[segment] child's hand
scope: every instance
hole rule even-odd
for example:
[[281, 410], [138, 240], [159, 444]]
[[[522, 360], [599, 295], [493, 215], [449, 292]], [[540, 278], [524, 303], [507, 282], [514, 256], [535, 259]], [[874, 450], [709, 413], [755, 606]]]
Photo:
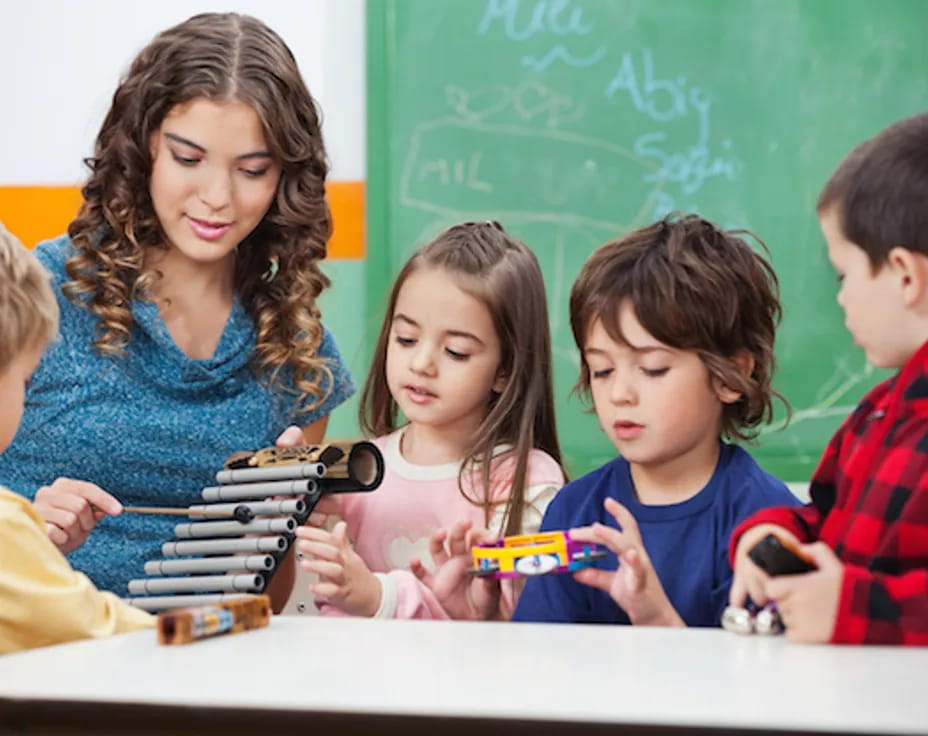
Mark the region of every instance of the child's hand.
[[786, 628], [787, 637], [793, 641], [811, 643], [822, 643], [830, 640], [833, 632], [837, 614], [844, 571], [844, 566], [831, 549], [821, 541], [813, 544], [799, 546], [800, 551], [811, 559], [818, 569], [811, 572], [794, 575], [782, 575], [768, 578], [765, 587], [766, 597], [775, 601], [777, 609]]
[[370, 617], [376, 613], [380, 605], [382, 588], [380, 582], [354, 550], [347, 536], [347, 527], [344, 521], [339, 521], [331, 532], [311, 526], [298, 527], [296, 533], [299, 538], [298, 549], [306, 556], [300, 563], [304, 570], [319, 574], [319, 582], [310, 586], [310, 591], [348, 614]]
[[119, 515], [122, 511], [122, 506], [118, 500], [92, 483], [65, 478], [58, 478], [49, 486], [44, 486], [38, 490], [33, 505], [45, 522], [46, 531], [50, 539], [63, 554], [67, 554], [82, 545], [98, 522], [107, 515]]
[[461, 620], [490, 620], [499, 618], [501, 591], [499, 581], [493, 578], [472, 577], [467, 571], [474, 565], [470, 547], [489, 541], [489, 534], [484, 530], [471, 530], [471, 521], [461, 521], [454, 524], [449, 531], [440, 528], [430, 536], [430, 552], [435, 568], [429, 572], [418, 558], [411, 559], [410, 568], [417, 578], [430, 588], [451, 618]]
[[576, 540], [602, 544], [615, 553], [619, 559], [619, 568], [615, 571], [586, 568], [575, 573], [574, 578], [579, 582], [606, 591], [628, 615], [632, 624], [643, 625], [686, 626], [682, 619], [672, 606], [653, 567], [642, 542], [636, 520], [626, 508], [613, 499], [607, 498], [604, 503], [605, 508], [618, 521], [621, 531], [598, 523], [590, 527], [569, 530], [571, 537]]
[[343, 517], [341, 510], [340, 497], [336, 494], [331, 495], [326, 494], [319, 499], [309, 516], [306, 523], [312, 526], [319, 527], [325, 526], [331, 516]]
[[766, 585], [772, 578], [752, 561], [747, 553], [759, 541], [768, 534], [773, 533], [783, 541], [791, 543], [798, 548], [801, 543], [792, 533], [781, 527], [773, 524], [761, 524], [746, 531], [739, 540], [734, 559], [733, 580], [729, 597], [729, 605], [744, 609], [748, 596], [756, 606], [764, 606], [769, 600], [766, 590]]

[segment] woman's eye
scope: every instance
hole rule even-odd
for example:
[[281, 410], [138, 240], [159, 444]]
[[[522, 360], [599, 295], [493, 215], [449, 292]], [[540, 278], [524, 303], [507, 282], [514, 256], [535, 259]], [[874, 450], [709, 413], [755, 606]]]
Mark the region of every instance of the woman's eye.
[[461, 361], [466, 361], [470, 356], [469, 354], [458, 352], [450, 349], [446, 349], [446, 353], [454, 360]]
[[173, 159], [178, 163], [184, 166], [192, 166], [198, 163], [201, 159], [194, 157], [188, 157], [182, 156], [176, 153], [172, 153]]
[[267, 174], [269, 168], [255, 170], [253, 169], [242, 169], [242, 173], [249, 178], [258, 178], [262, 177]]
[[641, 368], [642, 373], [649, 377], [657, 377], [665, 375], [669, 370], [668, 366], [663, 368], [652, 369], [646, 368]]
[[613, 369], [611, 367], [606, 369], [602, 369], [590, 372], [593, 379], [602, 379], [608, 377], [612, 373]]
[[408, 347], [415, 344], [415, 339], [413, 338], [405, 337], [397, 335], [394, 340], [400, 345], [404, 347]]

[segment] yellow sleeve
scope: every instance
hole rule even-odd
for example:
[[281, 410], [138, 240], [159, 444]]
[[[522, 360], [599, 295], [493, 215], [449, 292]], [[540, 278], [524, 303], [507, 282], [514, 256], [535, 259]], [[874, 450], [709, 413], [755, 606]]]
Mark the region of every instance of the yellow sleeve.
[[113, 634], [154, 626], [155, 619], [151, 614], [128, 605], [113, 594], [99, 591], [85, 575], [74, 570], [46, 535], [43, 522], [29, 502], [8, 490], [0, 488], [0, 654], [79, 639]]

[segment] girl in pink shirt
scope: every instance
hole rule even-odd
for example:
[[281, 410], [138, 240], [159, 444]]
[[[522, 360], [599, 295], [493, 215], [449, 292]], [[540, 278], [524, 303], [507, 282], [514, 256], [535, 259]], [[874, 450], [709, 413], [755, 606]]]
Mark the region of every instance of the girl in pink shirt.
[[[488, 537], [537, 532], [546, 506], [564, 481], [555, 426], [548, 317], [542, 274], [533, 253], [494, 222], [461, 224], [445, 231], [411, 257], [396, 279], [361, 402], [361, 425], [383, 451], [386, 467], [384, 482], [375, 493], [324, 498], [316, 510], [341, 517], [331, 530], [321, 527], [322, 513], [310, 518], [316, 523], [297, 530], [303, 568], [320, 576], [311, 588], [323, 613], [402, 618], [510, 618], [515, 602], [515, 586], [468, 579], [454, 569], [462, 547]], [[431, 575], [433, 563], [439, 566], [441, 574]]]

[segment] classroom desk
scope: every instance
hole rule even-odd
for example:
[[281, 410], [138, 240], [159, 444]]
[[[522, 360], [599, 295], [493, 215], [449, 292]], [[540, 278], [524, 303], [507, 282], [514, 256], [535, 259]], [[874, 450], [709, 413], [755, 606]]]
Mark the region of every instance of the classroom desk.
[[928, 648], [799, 646], [778, 637], [738, 636], [719, 629], [670, 629], [600, 626], [394, 621], [275, 616], [268, 628], [172, 647], [158, 646], [153, 630], [0, 656], [0, 728], [43, 734], [60, 727], [69, 733], [109, 731], [146, 733], [248, 732], [366, 733], [517, 734], [634, 732], [667, 733], [682, 730], [794, 732], [928, 733]]

